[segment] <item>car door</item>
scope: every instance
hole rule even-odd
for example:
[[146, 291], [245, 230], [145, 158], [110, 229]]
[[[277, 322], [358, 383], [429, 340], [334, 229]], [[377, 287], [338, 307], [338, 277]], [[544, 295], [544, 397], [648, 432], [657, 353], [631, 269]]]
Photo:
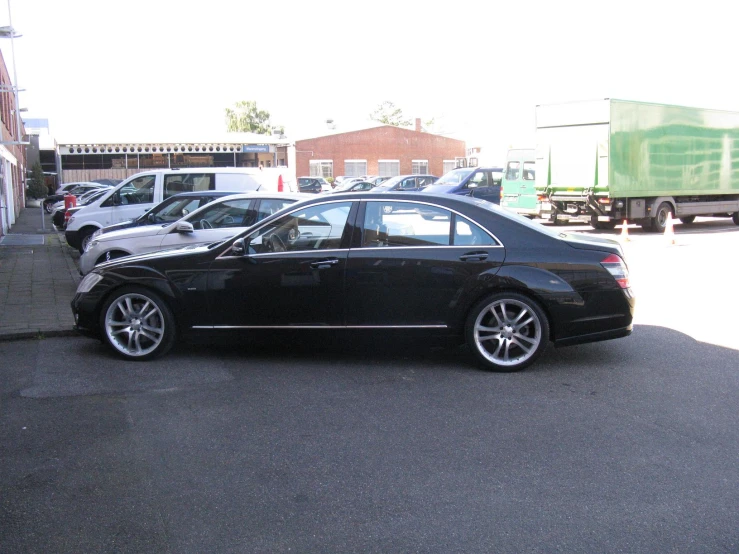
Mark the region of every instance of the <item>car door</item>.
[[156, 174], [147, 174], [134, 179], [119, 189], [101, 204], [101, 208], [108, 208], [109, 219], [104, 220], [105, 225], [118, 223], [138, 218], [155, 205], [156, 199]]
[[[159, 245], [152, 245], [153, 249], [164, 249], [192, 245], [209, 243], [227, 239], [241, 232], [255, 220], [253, 210], [255, 199], [241, 199], [227, 200], [210, 203], [204, 208], [166, 227], [160, 234], [161, 239]], [[188, 232], [178, 231], [178, 224], [182, 221], [192, 224], [193, 230]]]
[[457, 300], [468, 288], [477, 286], [479, 275], [486, 272], [496, 273], [505, 259], [505, 250], [489, 233], [473, 222], [449, 210], [421, 202], [413, 202], [369, 200], [362, 203], [358, 218], [362, 228], [360, 243], [350, 250], [347, 263], [346, 292], [347, 325], [353, 327], [445, 327], [451, 324]]
[[239, 328], [302, 327], [339, 327], [343, 325], [344, 313], [344, 284], [350, 225], [355, 216], [357, 202], [345, 201], [328, 201], [298, 208], [260, 227], [245, 237], [247, 256], [233, 256], [226, 252], [212, 262], [208, 274], [209, 317], [212, 325]]

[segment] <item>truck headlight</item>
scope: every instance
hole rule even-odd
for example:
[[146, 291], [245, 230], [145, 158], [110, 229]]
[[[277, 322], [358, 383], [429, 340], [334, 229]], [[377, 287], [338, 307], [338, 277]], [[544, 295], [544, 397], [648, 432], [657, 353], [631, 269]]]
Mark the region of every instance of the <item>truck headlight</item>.
[[86, 252], [87, 252], [99, 244], [99, 241], [97, 240], [90, 240], [86, 246], [85, 251]]

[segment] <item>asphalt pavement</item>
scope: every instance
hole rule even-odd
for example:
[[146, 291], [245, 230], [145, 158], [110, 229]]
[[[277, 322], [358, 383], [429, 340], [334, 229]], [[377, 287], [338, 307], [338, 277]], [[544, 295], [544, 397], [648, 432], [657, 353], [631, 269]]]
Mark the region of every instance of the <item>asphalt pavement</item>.
[[74, 321], [70, 305], [80, 279], [78, 265], [79, 253], [67, 244], [62, 232], [56, 231], [51, 222], [51, 216], [43, 212], [40, 206], [34, 202], [22, 210], [6, 236], [0, 236], [0, 340], [8, 340], [39, 337], [61, 336], [75, 334], [73, 330]]

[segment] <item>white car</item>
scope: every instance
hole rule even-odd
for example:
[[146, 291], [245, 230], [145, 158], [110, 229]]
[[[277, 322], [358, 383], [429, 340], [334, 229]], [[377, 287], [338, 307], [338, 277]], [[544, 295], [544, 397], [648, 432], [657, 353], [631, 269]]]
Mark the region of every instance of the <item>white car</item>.
[[92, 239], [87, 248], [80, 258], [80, 272], [84, 275], [88, 273], [99, 263], [124, 256], [186, 246], [211, 243], [227, 239], [237, 234], [268, 216], [298, 201], [314, 197], [310, 194], [292, 193], [254, 193], [234, 194], [216, 200], [196, 210], [175, 222], [162, 225], [149, 225], [125, 229], [102, 234]]

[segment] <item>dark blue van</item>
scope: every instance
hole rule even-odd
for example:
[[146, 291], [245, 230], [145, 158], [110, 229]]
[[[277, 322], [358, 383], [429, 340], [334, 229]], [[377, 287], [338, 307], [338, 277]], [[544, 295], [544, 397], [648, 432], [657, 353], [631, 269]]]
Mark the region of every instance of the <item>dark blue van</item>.
[[500, 204], [501, 183], [503, 175], [503, 168], [495, 167], [461, 167], [448, 172], [433, 184], [428, 186], [420, 192], [425, 193], [455, 194], [480, 198], [496, 204]]

